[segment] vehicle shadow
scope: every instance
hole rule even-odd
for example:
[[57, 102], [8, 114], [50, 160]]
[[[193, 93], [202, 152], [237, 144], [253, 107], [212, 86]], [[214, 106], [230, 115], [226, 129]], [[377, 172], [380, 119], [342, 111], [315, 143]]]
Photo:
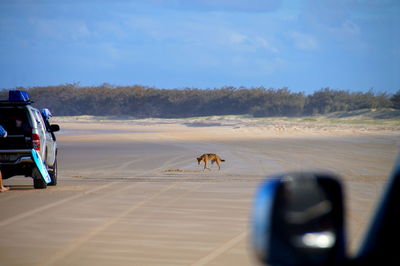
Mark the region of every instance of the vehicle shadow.
[[15, 190], [34, 190], [34, 187], [31, 185], [8, 185], [6, 186], [10, 188], [10, 191]]

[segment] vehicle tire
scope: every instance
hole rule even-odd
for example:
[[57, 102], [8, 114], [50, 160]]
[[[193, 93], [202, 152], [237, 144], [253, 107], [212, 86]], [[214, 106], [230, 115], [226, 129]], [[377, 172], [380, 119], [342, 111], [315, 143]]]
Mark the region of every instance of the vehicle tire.
[[57, 165], [57, 159], [56, 159], [52, 168], [49, 169], [52, 171], [48, 171], [51, 179], [51, 182], [46, 185], [50, 186], [56, 186], [57, 184], [57, 176], [58, 172]]
[[43, 178], [41, 176], [39, 170], [35, 167], [32, 171], [33, 185], [35, 189], [43, 189], [47, 188], [47, 184]]

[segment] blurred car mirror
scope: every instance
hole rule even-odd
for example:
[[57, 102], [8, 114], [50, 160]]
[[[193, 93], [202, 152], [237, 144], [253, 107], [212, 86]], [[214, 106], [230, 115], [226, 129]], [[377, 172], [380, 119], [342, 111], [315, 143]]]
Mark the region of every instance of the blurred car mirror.
[[259, 187], [255, 197], [252, 218], [252, 242], [257, 256], [263, 263], [271, 265], [336, 265], [343, 264], [345, 257], [345, 242], [343, 200], [341, 184], [334, 175], [321, 173], [302, 173], [290, 173], [269, 178]]

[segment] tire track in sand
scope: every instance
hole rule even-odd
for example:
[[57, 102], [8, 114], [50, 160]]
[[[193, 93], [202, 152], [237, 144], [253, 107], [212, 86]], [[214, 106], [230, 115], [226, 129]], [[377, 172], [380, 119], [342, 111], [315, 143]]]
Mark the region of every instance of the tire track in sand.
[[222, 245], [218, 247], [205, 256], [201, 258], [192, 264], [190, 265], [193, 266], [200, 266], [205, 265], [209, 263], [232, 248], [241, 241], [245, 238], [247, 237], [248, 233], [249, 232], [245, 231], [243, 232], [226, 242]]
[[113, 182], [106, 184], [92, 189], [81, 194], [76, 195], [54, 202], [51, 203], [37, 208], [30, 211], [19, 214], [4, 220], [0, 222], [0, 226], [5, 226], [20, 220], [25, 219], [25, 218], [38, 213], [45, 210], [58, 206], [67, 202], [70, 201], [74, 200], [87, 195], [109, 187], [116, 184], [120, 183], [122, 182]]
[[58, 262], [64, 258], [77, 249], [86, 242], [95, 236], [106, 230], [110, 226], [128, 215], [132, 212], [138, 209], [147, 203], [160, 195], [176, 186], [176, 183], [168, 186], [164, 186], [158, 191], [152, 194], [152, 195], [133, 205], [108, 221], [99, 226], [96, 227], [85, 234], [57, 252], [56, 251], [52, 256], [45, 259], [47, 260], [37, 265], [57, 265]]

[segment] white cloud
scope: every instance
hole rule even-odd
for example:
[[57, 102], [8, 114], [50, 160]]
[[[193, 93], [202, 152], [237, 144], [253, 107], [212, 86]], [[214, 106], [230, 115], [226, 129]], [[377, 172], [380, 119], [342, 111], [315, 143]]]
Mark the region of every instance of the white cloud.
[[90, 32], [87, 25], [84, 21], [77, 20], [57, 19], [52, 19], [36, 18], [30, 20], [30, 23], [36, 31], [38, 35], [39, 39], [43, 37], [56, 40], [78, 40], [84, 38], [89, 37], [91, 33]]
[[175, 45], [176, 44], [195, 47], [202, 47], [206, 49], [217, 50], [222, 50], [223, 53], [228, 51], [243, 52], [248, 52], [263, 51], [274, 55], [280, 51], [270, 35], [261, 30], [230, 24], [225, 21], [221, 22], [219, 17], [207, 16], [203, 14], [191, 15], [193, 16], [183, 15], [176, 16], [170, 19], [155, 17], [146, 17], [138, 16], [129, 19], [129, 23], [130, 31], [139, 33], [152, 44], [163, 43]]
[[123, 39], [127, 37], [128, 35], [126, 31], [124, 26], [114, 21], [99, 21], [94, 24], [93, 33], [94, 36], [103, 38], [106, 36], [110, 38], [119, 39]]
[[149, 0], [153, 3], [158, 5], [180, 9], [189, 9], [201, 11], [201, 10], [208, 11], [219, 11], [260, 12], [272, 12], [280, 8], [282, 4], [282, 0]]
[[248, 37], [246, 35], [236, 32], [234, 32], [230, 34], [230, 38], [229, 38], [231, 43], [234, 44], [242, 44], [248, 40]]
[[311, 35], [297, 32], [292, 32], [290, 35], [290, 36], [294, 42], [294, 45], [297, 49], [302, 50], [314, 50], [318, 48], [318, 43], [316, 39], [312, 36]]
[[258, 77], [264, 75], [270, 75], [278, 71], [286, 66], [286, 62], [280, 57], [269, 58], [253, 56], [250, 57], [245, 55], [236, 55], [231, 57], [229, 61], [233, 69], [231, 71], [238, 74], [239, 76], [249, 78], [253, 78]]
[[360, 35], [360, 29], [357, 24], [350, 20], [347, 20], [343, 22], [340, 29], [343, 34], [347, 36], [356, 37]]
[[259, 45], [259, 46], [272, 53], [276, 53], [275, 54], [279, 52], [279, 49], [270, 42], [272, 41], [269, 41], [266, 39], [262, 37], [255, 37], [254, 40], [255, 43]]

